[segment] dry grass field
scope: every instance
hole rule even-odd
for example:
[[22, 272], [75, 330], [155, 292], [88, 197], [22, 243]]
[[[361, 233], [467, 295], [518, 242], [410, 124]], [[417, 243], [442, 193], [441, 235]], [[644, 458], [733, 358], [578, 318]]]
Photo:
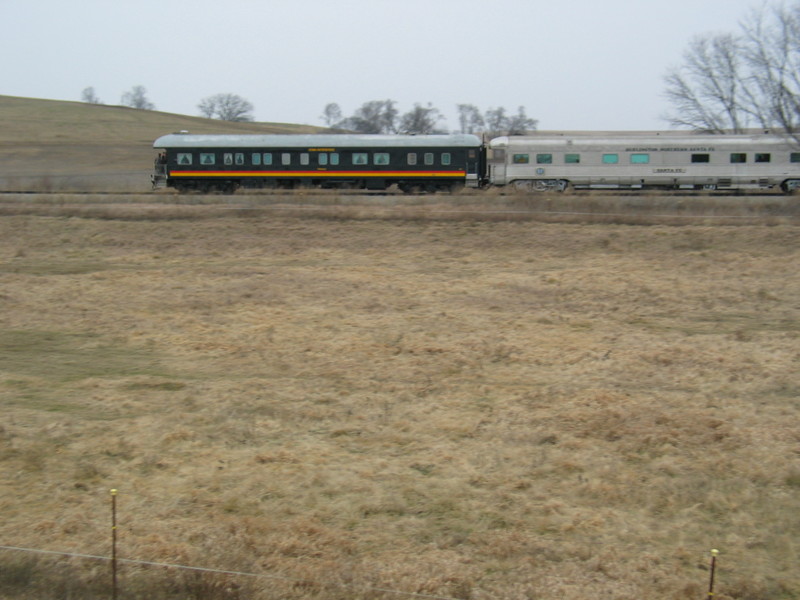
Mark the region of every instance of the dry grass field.
[[[110, 555], [109, 488], [119, 488], [119, 552], [123, 558], [258, 573], [268, 577], [227, 576], [126, 564], [120, 570], [120, 598], [297, 599], [408, 598], [410, 593], [462, 599], [705, 598], [710, 548], [719, 548], [718, 599], [784, 600], [800, 596], [800, 241], [796, 218], [755, 225], [698, 220], [683, 224], [551, 223], [514, 218], [496, 220], [422, 207], [340, 206], [328, 211], [257, 210], [258, 199], [236, 197], [237, 207], [202, 198], [163, 206], [74, 199], [4, 202], [0, 215], [0, 544], [106, 556]], [[110, 597], [107, 562], [0, 551], [0, 597], [24, 599]]]
[[[470, 194], [436, 197], [238, 194], [226, 197], [115, 193], [148, 190], [153, 139], [167, 132], [302, 132], [314, 128], [267, 123], [233, 124], [157, 112], [0, 96], [0, 190], [62, 193], [1, 195], [0, 208], [0, 545], [105, 557], [111, 555], [110, 488], [117, 488], [119, 555], [126, 559], [258, 574], [230, 575], [127, 562], [120, 565], [119, 600], [373, 600], [433, 597], [466, 600], [699, 599], [706, 596], [710, 548], [719, 548], [718, 600], [787, 600], [800, 597], [800, 203], [797, 196], [719, 197]], [[111, 595], [109, 564], [103, 560], [0, 549], [0, 597], [15, 600], [108, 599]]]

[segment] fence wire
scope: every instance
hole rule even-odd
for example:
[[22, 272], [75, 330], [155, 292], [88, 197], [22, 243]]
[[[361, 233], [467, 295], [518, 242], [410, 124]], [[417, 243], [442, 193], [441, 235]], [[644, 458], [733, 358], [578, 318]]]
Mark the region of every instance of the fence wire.
[[[356, 589], [356, 586], [344, 584], [331, 583], [323, 584], [309, 580], [269, 574], [252, 573], [248, 572], [201, 567], [121, 558], [116, 558], [117, 563], [121, 563], [170, 568], [217, 574], [221, 574], [283, 581], [291, 583], [313, 584], [322, 587], [337, 587], [345, 589]], [[48, 555], [79, 558], [96, 560], [111, 561], [112, 557], [87, 554], [0, 545], [0, 550], [16, 551]], [[422, 598], [434, 600], [459, 600], [451, 597], [403, 591], [371, 586], [357, 587], [358, 591], [368, 591], [399, 595], [415, 598]]]

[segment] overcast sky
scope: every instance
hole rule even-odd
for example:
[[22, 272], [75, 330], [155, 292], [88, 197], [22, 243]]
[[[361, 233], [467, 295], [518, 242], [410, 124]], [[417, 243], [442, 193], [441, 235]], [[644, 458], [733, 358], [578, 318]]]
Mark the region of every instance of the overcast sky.
[[337, 102], [347, 116], [367, 100], [394, 99], [400, 112], [430, 102], [447, 116], [446, 128], [458, 129], [455, 104], [470, 103], [484, 110], [503, 106], [513, 113], [520, 104], [542, 129], [667, 129], [663, 77], [669, 67], [681, 65], [683, 53], [694, 35], [739, 31], [739, 24], [762, 0], [117, 0], [0, 0], [0, 54], [0, 95], [79, 101], [83, 89], [91, 85], [104, 104], [119, 104], [122, 93], [142, 84], [157, 110], [198, 116], [198, 101], [215, 93], [236, 93], [253, 103], [256, 120], [323, 125], [320, 116], [326, 103]]

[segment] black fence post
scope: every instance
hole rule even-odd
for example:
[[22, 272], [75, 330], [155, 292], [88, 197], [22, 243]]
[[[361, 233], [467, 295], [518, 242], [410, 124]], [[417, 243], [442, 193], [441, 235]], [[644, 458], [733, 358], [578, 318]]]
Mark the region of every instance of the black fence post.
[[720, 552], [716, 549], [711, 549], [711, 555], [710, 576], [709, 589], [707, 599], [709, 600], [713, 600], [714, 594], [715, 568], [716, 568], [716, 558]]
[[117, 600], [117, 559], [116, 555], [117, 533], [116, 504], [117, 489], [110, 489], [111, 499], [112, 523], [112, 557], [111, 561], [112, 579], [112, 600]]

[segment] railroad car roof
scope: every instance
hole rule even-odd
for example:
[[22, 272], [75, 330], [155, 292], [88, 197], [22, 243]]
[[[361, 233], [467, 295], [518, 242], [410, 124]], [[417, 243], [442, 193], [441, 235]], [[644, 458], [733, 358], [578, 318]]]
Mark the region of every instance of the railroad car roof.
[[179, 133], [163, 135], [154, 141], [153, 148], [160, 148], [350, 148], [373, 147], [477, 147], [481, 145], [481, 141], [477, 136], [464, 134], [442, 135], [364, 135], [342, 134], [289, 134], [261, 135], [257, 134], [241, 135], [198, 135]]
[[547, 148], [569, 150], [569, 148], [595, 148], [600, 149], [604, 147], [621, 146], [629, 147], [638, 151], [646, 151], [650, 148], [656, 149], [663, 148], [694, 150], [705, 147], [730, 148], [774, 146], [797, 146], [788, 136], [763, 134], [746, 135], [738, 134], [684, 134], [676, 135], [671, 132], [666, 135], [660, 135], [590, 134], [580, 134], [512, 136], [503, 136], [491, 140], [490, 148]]

